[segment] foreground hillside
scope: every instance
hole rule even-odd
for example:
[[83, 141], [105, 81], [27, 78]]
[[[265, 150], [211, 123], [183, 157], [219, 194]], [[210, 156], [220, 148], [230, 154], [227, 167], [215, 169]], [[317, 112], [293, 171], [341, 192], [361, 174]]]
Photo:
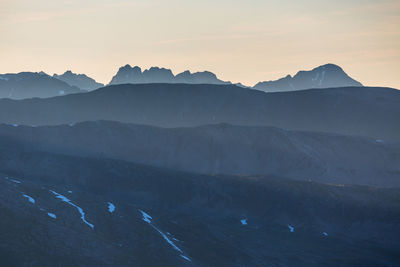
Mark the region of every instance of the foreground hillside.
[[74, 155], [117, 159], [173, 169], [207, 174], [264, 175], [269, 174], [296, 179], [338, 184], [356, 184], [380, 186], [400, 186], [400, 144], [388, 143], [381, 140], [354, 136], [347, 136], [310, 132], [289, 131], [271, 127], [237, 126], [221, 124], [187, 128], [162, 128], [103, 121], [78, 123], [74, 125], [48, 126], [39, 127], [0, 125], [0, 149], [33, 149], [48, 152]]
[[331, 186], [308, 182], [299, 182], [272, 177], [259, 178], [255, 177], [209, 176], [164, 170], [120, 161], [66, 156], [18, 149], [4, 150], [0, 150], [0, 239], [0, 255], [5, 266], [105, 266], [264, 266], [268, 264], [275, 266], [322, 266], [368, 266], [400, 264], [400, 229], [400, 206], [398, 189], [383, 189], [354, 186]]
[[302, 91], [275, 93], [265, 93], [260, 91], [242, 88], [232, 85], [200, 85], [178, 84], [139, 84], [137, 85], [119, 85], [102, 88], [89, 93], [75, 94], [47, 99], [35, 99], [15, 101], [7, 99], [0, 100], [0, 122], [11, 124], [42, 125], [72, 123], [91, 120], [111, 120], [123, 122], [169, 127], [194, 126], [224, 122], [239, 125], [264, 125], [297, 130], [319, 131], [353, 135], [362, 135], [384, 140], [400, 141], [400, 91], [392, 89], [360, 87], [321, 89], [315, 89]]

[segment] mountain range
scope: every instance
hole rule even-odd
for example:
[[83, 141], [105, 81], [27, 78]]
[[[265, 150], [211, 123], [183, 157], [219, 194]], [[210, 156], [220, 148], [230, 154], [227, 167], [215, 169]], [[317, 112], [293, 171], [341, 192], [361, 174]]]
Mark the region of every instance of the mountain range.
[[109, 85], [104, 86], [87, 76], [68, 71], [61, 75], [29, 72], [0, 75], [0, 198], [0, 266], [219, 266], [400, 266], [400, 91], [392, 88], [365, 87], [351, 78], [338, 66], [329, 64], [276, 81], [257, 84], [257, 89], [222, 81], [210, 72], [192, 73], [188, 71], [175, 75], [168, 69], [155, 67], [145, 70], [127, 65], [120, 68]]
[[[6, 74], [0, 75], [0, 98], [7, 98], [18, 99], [38, 97], [42, 98], [51, 97], [62, 94], [68, 94], [95, 90], [104, 86], [104, 84], [98, 82], [84, 74], [76, 74], [70, 71], [67, 71], [61, 75], [55, 74], [51, 77], [43, 72], [38, 73], [28, 72], [13, 74]], [[300, 71], [293, 78], [289, 75], [284, 78], [275, 81], [261, 82], [255, 85], [253, 89], [269, 92], [302, 90], [315, 88], [348, 87], [355, 86], [360, 87], [362, 84], [349, 77], [339, 66], [332, 64], [327, 64], [308, 71]], [[231, 84], [231, 82], [219, 80], [214, 73], [207, 71], [192, 73], [188, 70], [178, 74], [174, 75], [170, 69], [156, 67], [152, 67], [143, 71], [139, 66], [132, 67], [128, 64], [119, 69], [108, 85], [126, 84], [161, 83], [209, 84]], [[250, 88], [239, 83], [235, 85], [245, 88]], [[61, 81], [64, 83], [57, 82], [57, 80]]]

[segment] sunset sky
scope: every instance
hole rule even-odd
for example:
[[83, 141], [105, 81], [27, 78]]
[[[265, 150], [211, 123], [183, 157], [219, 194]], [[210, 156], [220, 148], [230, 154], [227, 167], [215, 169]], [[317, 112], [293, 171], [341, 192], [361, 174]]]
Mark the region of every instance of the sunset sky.
[[270, 80], [328, 63], [338, 64], [351, 76], [365, 85], [394, 87], [400, 89], [400, 1], [339, 0], [332, 1], [316, 0], [241, 0], [164, 1], [155, 0], [0, 0], [0, 73], [27, 71], [44, 71], [49, 74], [62, 73], [67, 69], [77, 73], [84, 73], [103, 83], [108, 83], [119, 67], [128, 63], [146, 68], [156, 66], [171, 68], [175, 74], [188, 69], [192, 71], [210, 70], [222, 79], [252, 85], [259, 81]]

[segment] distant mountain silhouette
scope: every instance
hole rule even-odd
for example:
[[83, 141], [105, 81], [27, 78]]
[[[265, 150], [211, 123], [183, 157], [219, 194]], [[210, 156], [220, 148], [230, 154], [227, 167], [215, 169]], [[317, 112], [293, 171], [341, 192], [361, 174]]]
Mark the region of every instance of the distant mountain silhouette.
[[215, 74], [207, 71], [201, 72], [192, 73], [189, 71], [185, 71], [174, 76], [174, 75], [170, 69], [161, 68], [157, 67], [152, 67], [149, 69], [142, 72], [141, 68], [137, 66], [132, 67], [128, 64], [119, 69], [116, 75], [111, 79], [110, 85], [132, 83], [132, 84], [141, 83], [177, 83], [200, 84], [228, 84], [231, 82], [226, 82], [219, 80]]
[[127, 84], [104, 87], [88, 93], [70, 95], [48, 99], [16, 100], [0, 99], [0, 122], [11, 124], [46, 125], [73, 123], [91, 120], [109, 120], [139, 124], [145, 124], [166, 127], [197, 126], [206, 124], [227, 123], [238, 125], [257, 125], [274, 126], [287, 129], [330, 132], [348, 135], [357, 135], [368, 136], [378, 139], [400, 141], [400, 125], [399, 121], [400, 113], [400, 91], [394, 89], [370, 87], [358, 87], [319, 89], [289, 92], [267, 93], [257, 90], [242, 88], [232, 85], [186, 84]]
[[0, 74], [0, 98], [4, 98], [19, 99], [39, 97], [40, 98], [45, 98], [62, 95], [82, 92], [81, 89], [75, 86], [72, 86], [58, 79], [52, 77], [43, 72], [36, 73], [32, 72], [23, 72], [16, 74]]
[[59, 153], [80, 156], [99, 157], [122, 160], [177, 170], [208, 174], [251, 175], [273, 175], [300, 180], [309, 180], [332, 184], [354, 184], [376, 186], [400, 186], [400, 145], [378, 141], [364, 137], [336, 135], [323, 133], [290, 131], [272, 127], [237, 126], [226, 124], [209, 125], [190, 128], [161, 128], [141, 125], [123, 124], [115, 122], [98, 121], [81, 123], [71, 126], [65, 125], [36, 127], [0, 125], [0, 139], [14, 141], [14, 146], [34, 149], [52, 153]]
[[[0, 98], [5, 98], [20, 99], [38, 97], [43, 98], [79, 92], [78, 88], [85, 91], [91, 91], [105, 86], [84, 74], [75, 74], [69, 70], [60, 75], [56, 74], [52, 77], [42, 72], [38, 73], [28, 72], [24, 72], [16, 74], [6, 74], [0, 75]], [[293, 77], [289, 75], [284, 78], [274, 81], [261, 82], [255, 85], [253, 89], [269, 92], [291, 91], [318, 88], [327, 88], [348, 87], [355, 86], [359, 87], [363, 85], [350, 77], [338, 66], [333, 64], [327, 64], [308, 71], [300, 71]], [[219, 80], [214, 73], [207, 71], [192, 73], [188, 70], [176, 75], [169, 69], [157, 67], [152, 67], [143, 71], [139, 66], [132, 67], [128, 64], [120, 68], [114, 77], [108, 85], [129, 84], [160, 83], [210, 84], [231, 84], [231, 82]], [[237, 82], [237, 86], [245, 88], [252, 88]], [[66, 83], [69, 87], [64, 84], [57, 83], [53, 78]]]
[[264, 91], [269, 92], [290, 91], [317, 88], [347, 87], [354, 86], [362, 86], [362, 84], [348, 76], [341, 67], [333, 64], [325, 64], [327, 65], [320, 66], [310, 71], [300, 71], [294, 76], [287, 75], [287, 76], [278, 80], [261, 82], [257, 84], [252, 88]]
[[61, 80], [69, 84], [69, 85], [79, 87], [79, 88], [84, 90], [91, 91], [99, 88], [104, 86], [104, 84], [96, 82], [95, 80], [91, 78], [84, 74], [77, 74], [73, 73], [69, 70], [64, 73], [64, 74], [60, 75], [54, 74], [53, 77], [57, 79]]

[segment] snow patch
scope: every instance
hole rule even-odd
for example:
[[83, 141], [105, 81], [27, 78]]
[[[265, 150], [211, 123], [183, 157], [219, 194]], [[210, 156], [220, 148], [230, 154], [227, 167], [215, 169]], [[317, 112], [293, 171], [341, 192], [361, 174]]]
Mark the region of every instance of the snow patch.
[[21, 184], [21, 182], [17, 180], [7, 177], [5, 177], [5, 179], [10, 181], [14, 183]]
[[294, 232], [294, 227], [288, 224], [288, 229], [289, 227], [290, 232]]
[[65, 91], [64, 90], [60, 90], [59, 93], [59, 95], [64, 95], [65, 93]]
[[152, 217], [148, 214], [145, 212], [141, 210], [139, 210], [142, 214], [142, 219], [146, 222], [150, 224], [151, 224]]
[[27, 198], [29, 201], [30, 202], [33, 204], [35, 204], [35, 200], [31, 197], [25, 194], [23, 194], [23, 197]]
[[47, 215], [52, 218], [56, 219], [56, 215], [52, 213], [48, 212]]
[[112, 213], [115, 211], [115, 205], [114, 205], [110, 202], [108, 202], [108, 210], [111, 214]]
[[186, 260], [190, 262], [191, 262], [191, 259], [183, 255], [181, 255], [179, 256]]
[[159, 232], [159, 233], [172, 247], [176, 250], [181, 253], [183, 253], [183, 251], [172, 242], [163, 232], [153, 225], [151, 224], [154, 229]]
[[376, 142], [379, 143], [384, 143], [384, 141], [380, 139], [376, 139]]
[[20, 125], [16, 124], [12, 124], [13, 127], [18, 127]]
[[240, 221], [242, 225], [247, 225], [247, 219], [245, 218], [246, 219], [241, 219]]
[[56, 197], [57, 198], [62, 200], [62, 201], [67, 203], [72, 206], [76, 208], [81, 215], [81, 220], [86, 224], [93, 229], [94, 227], [94, 225], [88, 222], [85, 218], [85, 213], [82, 208], [81, 208], [75, 204], [70, 201], [69, 199], [62, 195], [52, 190], [49, 191], [54, 194]]
[[152, 217], [148, 214], [142, 210], [139, 209], [142, 215], [142, 220], [146, 222], [162, 236], [174, 249], [180, 253], [180, 257], [188, 261], [191, 261], [190, 258], [186, 257], [183, 253], [183, 251], [173, 243], [171, 239], [159, 229], [155, 226], [152, 223]]

